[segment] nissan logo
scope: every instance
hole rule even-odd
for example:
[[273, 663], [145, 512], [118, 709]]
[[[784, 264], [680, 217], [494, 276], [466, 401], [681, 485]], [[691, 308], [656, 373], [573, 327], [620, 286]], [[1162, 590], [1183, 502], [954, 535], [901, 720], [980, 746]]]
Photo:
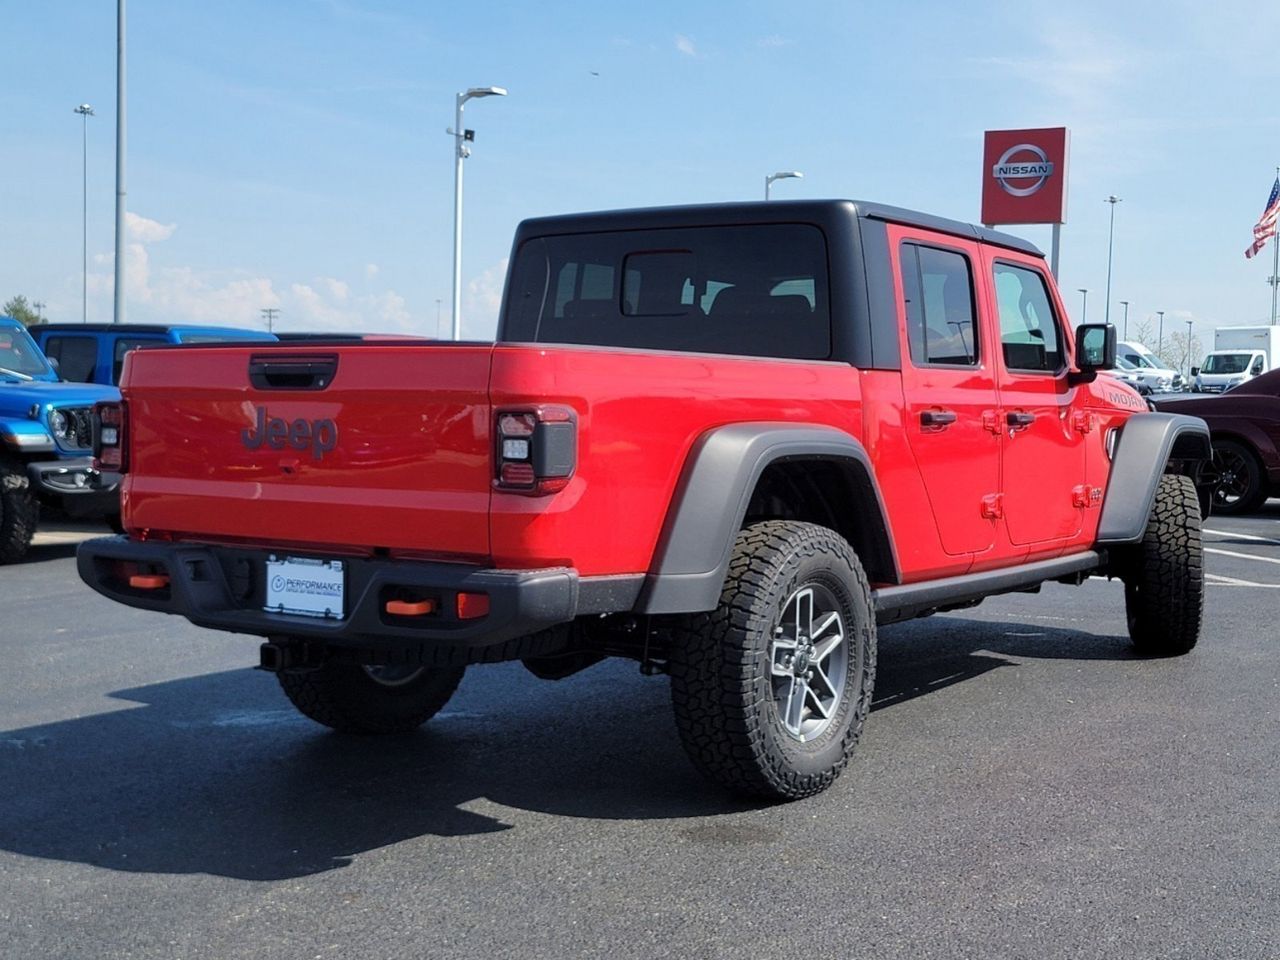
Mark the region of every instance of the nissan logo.
[[[1044, 150], [1032, 144], [1018, 144], [1007, 149], [1001, 156], [993, 168], [992, 174], [1006, 192], [1012, 196], [1021, 197], [1030, 196], [1040, 190], [1053, 172], [1054, 164], [1049, 161]], [[1015, 186], [1011, 181], [1023, 181], [1034, 180], [1029, 185]], [[1025, 153], [1032, 154], [1034, 158], [1022, 157], [1015, 160], [1015, 156]]]

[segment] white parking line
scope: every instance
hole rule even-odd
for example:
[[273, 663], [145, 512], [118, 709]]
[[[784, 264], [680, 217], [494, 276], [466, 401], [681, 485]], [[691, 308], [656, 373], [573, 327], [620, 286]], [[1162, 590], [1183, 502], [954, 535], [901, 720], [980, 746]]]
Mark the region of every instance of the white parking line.
[[1236, 538], [1260, 542], [1277, 545], [1280, 545], [1280, 540], [1256, 535], [1216, 530], [1212, 530], [1205, 528], [1202, 533], [1218, 536]]
[[1204, 552], [1221, 555], [1252, 560], [1280, 565], [1280, 558], [1263, 557], [1255, 555], [1233, 551], [1204, 547]]
[[1280, 589], [1280, 584], [1274, 584], [1262, 583], [1214, 574], [1206, 573], [1205, 578], [1209, 581], [1208, 585], [1219, 586], [1239, 586], [1256, 587], [1272, 589]]

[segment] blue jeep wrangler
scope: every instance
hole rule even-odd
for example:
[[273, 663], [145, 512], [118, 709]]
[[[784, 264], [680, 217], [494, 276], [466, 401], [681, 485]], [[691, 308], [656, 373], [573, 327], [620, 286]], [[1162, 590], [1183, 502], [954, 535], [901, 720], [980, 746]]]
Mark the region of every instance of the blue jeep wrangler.
[[93, 469], [91, 455], [91, 413], [95, 402], [120, 399], [115, 387], [63, 383], [24, 327], [12, 318], [0, 316], [0, 563], [17, 562], [26, 552], [34, 535], [41, 504], [57, 508], [74, 517], [98, 516], [117, 522], [119, 511], [118, 474], [99, 474]]
[[274, 341], [278, 338], [270, 332], [227, 327], [174, 324], [51, 323], [34, 326], [30, 332], [45, 356], [57, 363], [59, 375], [66, 381], [118, 385], [127, 351], [142, 347], [183, 343], [187, 344], [229, 341]]

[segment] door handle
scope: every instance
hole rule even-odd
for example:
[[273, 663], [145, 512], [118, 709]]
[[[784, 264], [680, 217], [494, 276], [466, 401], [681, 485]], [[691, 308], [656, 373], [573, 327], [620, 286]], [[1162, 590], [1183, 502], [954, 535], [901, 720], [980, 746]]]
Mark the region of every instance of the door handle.
[[925, 410], [920, 415], [920, 421], [923, 427], [945, 427], [955, 422], [957, 418], [955, 411], [945, 410]]
[[1033, 424], [1037, 416], [1033, 414], [1022, 412], [1009, 412], [1006, 416], [1006, 423], [1011, 427], [1016, 429], [1025, 428]]

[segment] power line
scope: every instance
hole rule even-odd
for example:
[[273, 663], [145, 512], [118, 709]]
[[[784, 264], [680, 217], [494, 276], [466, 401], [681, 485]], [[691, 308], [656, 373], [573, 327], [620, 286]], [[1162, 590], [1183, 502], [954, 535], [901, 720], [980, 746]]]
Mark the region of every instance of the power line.
[[269, 333], [271, 332], [273, 327], [273, 321], [281, 312], [279, 308], [262, 308], [260, 311], [261, 315], [266, 319]]

